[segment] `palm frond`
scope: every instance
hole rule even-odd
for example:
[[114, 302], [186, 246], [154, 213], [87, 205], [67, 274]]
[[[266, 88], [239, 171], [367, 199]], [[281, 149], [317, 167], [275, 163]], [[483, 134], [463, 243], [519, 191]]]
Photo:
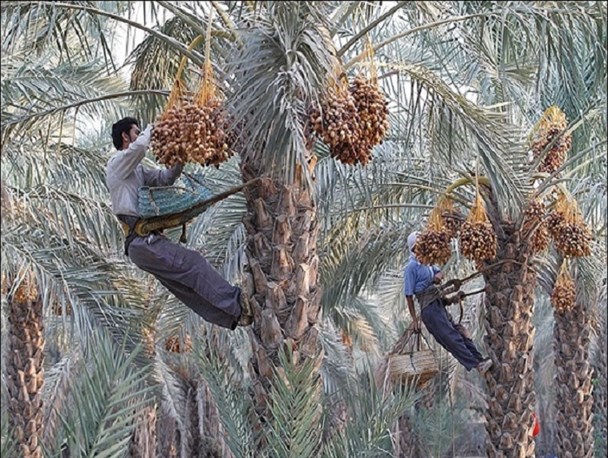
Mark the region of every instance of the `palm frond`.
[[[189, 50], [187, 46], [155, 29], [149, 27], [124, 15], [114, 12], [92, 6], [85, 2], [79, 3], [75, 2], [69, 3], [45, 1], [32, 2], [26, 4], [35, 4], [42, 6], [51, 6], [57, 11], [66, 9], [86, 12], [95, 18], [109, 18], [137, 29], [142, 30], [163, 40], [169, 44], [174, 49], [189, 57], [195, 63], [202, 65], [203, 59], [201, 55], [195, 51]], [[24, 4], [27, 2], [14, 2], [10, 1], [6, 3], [10, 6], [17, 3]]]
[[235, 457], [253, 457], [255, 453], [255, 437], [252, 430], [251, 417], [254, 408], [249, 399], [241, 395], [243, 387], [242, 378], [238, 370], [230, 370], [237, 361], [230, 361], [234, 364], [226, 364], [226, 361], [222, 361], [214, 351], [208, 352], [198, 351], [197, 355], [206, 384], [212, 395], [213, 400], [220, 414], [220, 420], [226, 433], [225, 440], [230, 450]]
[[[473, 446], [475, 438], [472, 429], [475, 424], [465, 413], [465, 409], [470, 406], [471, 401], [467, 398], [455, 399], [449, 399], [444, 396], [439, 396], [435, 393], [433, 397], [433, 406], [428, 409], [418, 408], [413, 418], [413, 428], [420, 441], [421, 453], [428, 456], [443, 456], [454, 452], [458, 456], [458, 450], [454, 450], [456, 446], [455, 441], [462, 435], [469, 436], [468, 442]], [[482, 423], [477, 421], [477, 427], [482, 429]]]
[[244, 47], [238, 50], [233, 64], [229, 65], [227, 73], [233, 75], [233, 96], [229, 98], [229, 104], [237, 125], [241, 126], [245, 137], [241, 154], [264, 166], [265, 170], [289, 180], [293, 180], [296, 164], [300, 164], [303, 170], [307, 170], [305, 159], [306, 141], [303, 124], [310, 104], [319, 98], [324, 86], [326, 75], [332, 70], [335, 61], [331, 54], [333, 47], [323, 26], [325, 22], [314, 3], [287, 4], [273, 3], [269, 9], [268, 19], [243, 34]]
[[[403, 234], [400, 229], [388, 227], [382, 229], [365, 232], [348, 233], [344, 231], [337, 231], [331, 236], [324, 239], [327, 246], [332, 248], [321, 256], [321, 280], [324, 286], [324, 297], [323, 302], [327, 304], [347, 303], [363, 292], [365, 287], [369, 287], [378, 280], [382, 272], [388, 267], [394, 267], [396, 259], [392, 256], [388, 257], [385, 253], [403, 253]], [[355, 241], [355, 243], [349, 243], [345, 240]], [[340, 238], [349, 235], [346, 239]]]
[[[2, 123], [3, 147], [8, 141], [19, 142], [26, 132], [39, 132], [42, 138], [56, 136], [56, 142], [66, 136], [73, 137], [75, 129], [83, 126], [76, 121], [89, 122], [95, 119], [102, 119], [110, 114], [118, 119], [123, 108], [112, 99], [116, 93], [124, 97], [126, 86], [118, 76], [100, 76], [104, 68], [98, 60], [80, 64], [64, 64], [54, 65], [47, 56], [35, 61], [28, 58], [10, 63], [15, 68], [3, 68], [2, 89]], [[56, 122], [51, 130], [48, 125], [50, 116]]]
[[[512, 120], [530, 125], [548, 107], [555, 104], [563, 110], [569, 120], [574, 120], [594, 106], [605, 105], [606, 49], [598, 44], [606, 41], [606, 5], [594, 4], [583, 7], [571, 3], [561, 8], [548, 5], [542, 7], [520, 3], [504, 4], [500, 14], [486, 19], [481, 35], [473, 24], [462, 29], [463, 37], [461, 50], [467, 58], [456, 59], [470, 69], [461, 72], [481, 79], [480, 97], [488, 103], [511, 101], [520, 111], [511, 110]], [[605, 129], [605, 119], [603, 123], [586, 123], [573, 136], [573, 150], [582, 150], [595, 140], [595, 132]], [[469, 5], [459, 5], [466, 12], [492, 9], [490, 4], [476, 4], [474, 8]]]
[[171, 370], [167, 363], [160, 358], [156, 358], [154, 364], [154, 371], [161, 387], [161, 401], [162, 407], [176, 423], [181, 435], [187, 435], [186, 424], [183, 413], [186, 409], [187, 389], [181, 378]]
[[149, 368], [134, 368], [133, 362], [138, 350], [130, 354], [116, 351], [108, 336], [99, 335], [96, 350], [89, 355], [91, 364], [83, 368], [82, 372], [73, 389], [71, 399], [72, 408], [61, 416], [63, 422], [65, 438], [71, 454], [77, 454], [83, 456], [97, 456], [112, 457], [126, 452], [139, 410], [149, 403], [144, 395], [151, 389], [140, 384]]
[[382, 14], [377, 18], [370, 22], [360, 31], [353, 37], [343, 46], [339, 50], [337, 54], [339, 56], [344, 55], [347, 51], [347, 50], [364, 37], [371, 31], [379, 26], [384, 21], [389, 18], [402, 8], [410, 3], [406, 1], [401, 1], [403, 2], [398, 2], [387, 11]]
[[[319, 212], [328, 223], [339, 221], [347, 215], [363, 224], [362, 227], [379, 225], [383, 220], [399, 220], [403, 217], [410, 218], [417, 212], [410, 209], [430, 210], [429, 203], [443, 192], [450, 182], [440, 177], [428, 177], [427, 160], [414, 161], [411, 157], [406, 159], [401, 156], [401, 151], [396, 147], [388, 146], [384, 148], [377, 148], [377, 155], [371, 164], [363, 168], [352, 168], [327, 157], [319, 161], [315, 169], [316, 181], [315, 193], [318, 200]], [[407, 164], [408, 159], [412, 162]]]
[[350, 378], [354, 376], [354, 369], [351, 365], [351, 359], [331, 319], [325, 318], [319, 334], [321, 344], [325, 357], [320, 372], [323, 379], [324, 392], [330, 396], [340, 391], [341, 388], [350, 384]]
[[[82, 341], [90, 343], [96, 328], [103, 327], [118, 343], [128, 339], [132, 348], [141, 340], [141, 329], [137, 330], [133, 325], [141, 320], [145, 310], [145, 303], [140, 290], [140, 280], [125, 275], [131, 267], [116, 262], [103, 260], [97, 252], [93, 252], [83, 245], [79, 245], [82, 254], [78, 257], [74, 257], [75, 250], [54, 233], [46, 234], [40, 230], [32, 231], [32, 227], [22, 227], [3, 232], [2, 254], [4, 259], [10, 259], [14, 262], [2, 264], [4, 273], [17, 272], [24, 268], [36, 272], [45, 308], [52, 307], [55, 300], [60, 304], [69, 303], [73, 309], [75, 330]], [[145, 363], [138, 359], [138, 363]]]
[[365, 365], [355, 383], [349, 387], [350, 394], [344, 397], [347, 407], [347, 417], [349, 421], [345, 423], [344, 429], [326, 440], [322, 456], [334, 458], [346, 456], [371, 457], [391, 456], [392, 447], [391, 438], [391, 429], [394, 423], [403, 413], [412, 407], [416, 399], [416, 395], [410, 387], [401, 386], [390, 392], [383, 391], [376, 386], [372, 366]]
[[14, 450], [16, 446], [15, 442], [9, 429], [8, 415], [8, 411], [3, 408], [0, 417], [0, 454], [7, 457], [11, 456], [15, 453]]
[[[404, 282], [403, 277], [404, 267], [388, 269], [382, 274], [377, 283], [374, 291], [378, 302], [384, 304], [388, 312], [392, 312], [393, 322], [398, 324], [408, 315], [403, 290]], [[404, 325], [402, 330], [399, 326], [396, 330], [400, 333], [406, 329]], [[405, 267], [405, 258], [402, 263]]]
[[319, 407], [320, 393], [319, 374], [313, 369], [317, 361], [310, 359], [298, 364], [291, 360], [291, 355], [285, 351], [279, 353], [279, 359], [281, 370], [275, 372], [269, 399], [269, 409], [271, 416], [265, 435], [268, 441], [268, 448], [272, 456], [286, 458], [294, 456], [310, 457], [315, 455], [321, 448], [321, 426], [319, 421], [321, 412]]
[[[421, 85], [435, 99], [434, 106], [438, 106], [445, 114], [444, 118], [448, 123], [447, 127], [440, 125], [434, 131], [441, 137], [435, 144], [446, 145], [454, 142], [450, 132], [467, 132], [468, 138], [471, 142], [468, 166], [474, 168], [477, 161], [483, 166], [481, 173], [487, 174], [500, 205], [506, 215], [514, 215], [518, 213], [522, 200], [521, 189], [525, 187], [521, 170], [514, 169], [514, 165], [525, 164], [525, 153], [522, 142], [523, 136], [515, 126], [509, 124], [503, 112], [479, 106], [474, 104], [458, 93], [452, 90], [449, 86], [427, 69], [416, 65], [405, 65], [399, 69], [405, 72], [414, 81]], [[450, 152], [450, 148], [439, 148], [437, 156]], [[466, 147], [465, 143], [461, 142], [462, 147], [460, 158]], [[444, 156], [445, 163], [449, 163], [449, 158]], [[463, 166], [460, 172], [468, 172]]]
[[61, 426], [60, 414], [65, 411], [70, 396], [74, 378], [78, 373], [78, 369], [81, 365], [80, 356], [77, 352], [72, 352], [64, 357], [50, 369], [45, 372], [45, 381], [42, 394], [44, 410], [44, 444], [48, 450], [58, 449], [61, 445], [58, 441], [60, 437], [59, 433]]
[[[158, 288], [162, 288], [162, 292], [157, 295], [156, 307], [160, 309], [158, 315], [158, 319], [156, 325], [157, 338], [163, 340], [172, 336], [184, 329], [184, 324], [189, 323], [199, 317], [194, 312], [166, 290], [164, 287], [159, 285]], [[157, 282], [153, 278], [152, 281]]]
[[[130, 76], [130, 90], [153, 89], [161, 89], [170, 90], [174, 84], [177, 70], [181, 60], [181, 55], [172, 51], [171, 47], [163, 40], [153, 35], [149, 35], [133, 50], [126, 63], [133, 63], [133, 69]], [[190, 44], [197, 34], [192, 25], [187, 24], [180, 17], [173, 17], [161, 25], [160, 29], [162, 33], [182, 43]], [[135, 113], [142, 118], [142, 123], [152, 122], [165, 106], [166, 98], [151, 94], [139, 99], [135, 107]]]
[[[14, 229], [17, 234], [23, 234], [28, 226], [33, 229], [38, 224], [46, 225], [43, 231], [50, 237], [60, 237], [62, 243], [88, 256], [99, 256], [103, 253], [114, 252], [122, 244], [122, 232], [108, 208], [98, 202], [88, 198], [84, 198], [71, 192], [66, 192], [50, 186], [41, 186], [33, 189], [20, 199], [15, 201], [15, 206], [25, 201], [28, 209], [21, 207], [20, 211], [26, 211], [30, 214], [25, 218], [19, 218], [15, 221], [5, 220], [10, 235]], [[13, 223], [26, 224], [24, 228], [11, 228]]]
[[[5, 2], [0, 10], [3, 20], [2, 47], [3, 51], [11, 53], [33, 51], [38, 54], [56, 52], [61, 59], [70, 60], [82, 58], [90, 59], [102, 56], [110, 66], [114, 65], [111, 46], [111, 38], [112, 30], [108, 28], [107, 22], [78, 10], [74, 11], [58, 8], [50, 2], [45, 4], [34, 2]], [[105, 7], [116, 12], [124, 11], [125, 4], [121, 2], [106, 2]], [[73, 2], [84, 5], [91, 2]]]
[[4, 184], [11, 189], [14, 201], [21, 199], [32, 205], [39, 201], [52, 200], [59, 202], [69, 207], [85, 200], [87, 204], [109, 210], [100, 200], [106, 198], [108, 194], [105, 182], [105, 165], [107, 157], [97, 148], [86, 149], [61, 143], [49, 145], [48, 149], [44, 150], [39, 149], [40, 145], [28, 144], [28, 154], [24, 154], [13, 145], [5, 149], [2, 156], [2, 160]]

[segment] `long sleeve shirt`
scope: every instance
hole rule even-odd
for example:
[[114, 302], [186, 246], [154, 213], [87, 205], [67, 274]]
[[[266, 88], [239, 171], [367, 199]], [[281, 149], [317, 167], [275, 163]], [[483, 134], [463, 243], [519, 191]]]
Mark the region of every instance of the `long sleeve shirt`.
[[106, 183], [110, 193], [112, 210], [115, 215], [123, 215], [138, 216], [138, 191], [141, 186], [171, 186], [181, 173], [183, 166], [178, 164], [169, 169], [152, 169], [143, 167], [140, 163], [144, 156], [150, 142], [152, 126], [148, 126], [127, 149], [117, 151], [109, 160], [106, 167]]
[[441, 270], [435, 266], [430, 266], [422, 264], [418, 261], [413, 253], [411, 253], [407, 264], [405, 268], [404, 277], [404, 294], [407, 296], [412, 296], [421, 292], [427, 289], [433, 284], [433, 280], [435, 276]]

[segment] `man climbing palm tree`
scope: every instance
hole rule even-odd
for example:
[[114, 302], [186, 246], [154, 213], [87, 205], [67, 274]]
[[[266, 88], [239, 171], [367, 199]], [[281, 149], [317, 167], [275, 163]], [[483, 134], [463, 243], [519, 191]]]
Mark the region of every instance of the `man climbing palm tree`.
[[118, 151], [108, 162], [106, 170], [106, 181], [111, 197], [113, 212], [128, 230], [126, 230], [125, 253], [141, 269], [152, 274], [170, 291], [185, 304], [206, 320], [212, 323], [233, 330], [239, 325], [245, 326], [251, 324], [252, 318], [246, 295], [241, 292], [240, 288], [230, 285], [200, 253], [173, 242], [157, 231], [153, 232], [146, 236], [141, 236], [136, 233], [135, 226], [140, 218], [137, 211], [138, 191], [141, 186], [171, 186], [183, 171], [181, 163], [167, 170], [145, 168], [140, 164], [149, 145], [153, 126], [149, 125], [144, 132], [140, 131], [139, 123], [136, 119], [128, 117], [115, 123], [112, 128], [113, 143]]
[[408, 237], [407, 241], [410, 252], [410, 258], [405, 270], [404, 290], [409, 310], [413, 320], [413, 328], [415, 332], [420, 332], [421, 328], [420, 321], [416, 314], [413, 298], [415, 294], [421, 309], [420, 318], [437, 342], [449, 352], [469, 371], [475, 367], [482, 375], [492, 366], [492, 360], [482, 356], [466, 332], [463, 326], [454, 324], [451, 317], [445, 309], [445, 306], [462, 300], [465, 294], [461, 291], [449, 298], [444, 295], [460, 288], [459, 281], [455, 281], [455, 289], [450, 292], [447, 288], [442, 291], [437, 285], [443, 280], [443, 274], [437, 267], [424, 265], [417, 260], [413, 250], [419, 232], [413, 232]]

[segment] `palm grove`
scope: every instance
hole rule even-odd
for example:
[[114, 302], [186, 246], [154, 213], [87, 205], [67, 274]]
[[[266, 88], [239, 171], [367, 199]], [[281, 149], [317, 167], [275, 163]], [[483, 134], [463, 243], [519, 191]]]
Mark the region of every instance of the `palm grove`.
[[[601, 2], [85, 2], [6, 2], [2, 9], [2, 456], [292, 456], [454, 456], [474, 453], [505, 457], [606, 455], [606, 5]], [[250, 188], [215, 205], [188, 225], [188, 244], [202, 251], [229, 281], [241, 281], [254, 299], [255, 325], [230, 334], [204, 323], [121, 255], [122, 233], [109, 208], [103, 173], [110, 149], [109, 126], [123, 116], [136, 116], [144, 124], [157, 121], [177, 95], [201, 95], [199, 103], [220, 103], [236, 154], [219, 155], [216, 168], [189, 162], [185, 170], [204, 175], [214, 193], [258, 177]], [[484, 378], [463, 372], [438, 348], [442, 370], [427, 386], [377, 382], [387, 354], [409, 323], [401, 291], [407, 234], [422, 229], [431, 260], [441, 261], [448, 278], [481, 273], [475, 281], [486, 294], [466, 301], [464, 317], [495, 364]], [[541, 435], [532, 438], [532, 414], [541, 418]], [[129, 46], [136, 30], [144, 37], [136, 47]], [[128, 50], [125, 63], [116, 58], [117, 49]]]

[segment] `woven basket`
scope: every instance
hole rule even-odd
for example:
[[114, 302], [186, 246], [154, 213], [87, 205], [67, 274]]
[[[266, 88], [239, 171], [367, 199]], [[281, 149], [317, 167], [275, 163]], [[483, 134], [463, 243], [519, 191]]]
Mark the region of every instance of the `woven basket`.
[[210, 198], [212, 195], [211, 191], [202, 184], [200, 180], [186, 174], [176, 182], [175, 186], [161, 187], [140, 187], [138, 193], [138, 212], [142, 218], [147, 218], [177, 214], [187, 210], [193, 207], [199, 203]]
[[425, 348], [421, 348], [420, 335], [418, 333], [414, 335], [414, 342], [411, 348], [394, 354], [390, 354], [388, 358], [388, 367], [391, 377], [395, 380], [399, 380], [405, 382], [410, 382], [416, 380], [418, 385], [424, 384], [439, 372], [439, 365], [434, 353], [431, 349], [425, 346]]
[[438, 363], [432, 350], [428, 349], [424, 350], [416, 351], [406, 354], [397, 354], [389, 356], [389, 370], [392, 378], [404, 381], [410, 381], [417, 378], [419, 385], [424, 384], [438, 373], [439, 369]]

